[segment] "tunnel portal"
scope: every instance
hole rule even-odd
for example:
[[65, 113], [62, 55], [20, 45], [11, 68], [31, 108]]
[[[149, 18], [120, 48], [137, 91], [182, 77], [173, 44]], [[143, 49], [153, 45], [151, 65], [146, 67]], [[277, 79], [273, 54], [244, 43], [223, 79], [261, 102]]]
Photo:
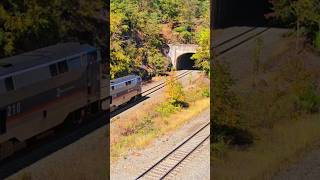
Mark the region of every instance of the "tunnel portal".
[[176, 69], [179, 70], [195, 70], [198, 68], [194, 67], [195, 65], [195, 60], [191, 59], [191, 58], [194, 53], [186, 53], [181, 55], [177, 58], [177, 60]]

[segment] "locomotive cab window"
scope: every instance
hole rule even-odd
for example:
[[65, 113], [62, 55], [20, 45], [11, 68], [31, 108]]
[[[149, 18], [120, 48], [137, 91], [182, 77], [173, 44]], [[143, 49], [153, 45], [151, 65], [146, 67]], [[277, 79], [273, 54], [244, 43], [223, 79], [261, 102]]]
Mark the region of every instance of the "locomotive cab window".
[[131, 85], [131, 81], [127, 81], [126, 84], [126, 86]]
[[12, 77], [7, 77], [9, 78], [5, 78], [5, 86], [7, 91], [11, 91], [14, 90], [14, 85]]
[[60, 75], [62, 73], [68, 72], [68, 66], [66, 61], [61, 61], [63, 62], [58, 62], [58, 67]]

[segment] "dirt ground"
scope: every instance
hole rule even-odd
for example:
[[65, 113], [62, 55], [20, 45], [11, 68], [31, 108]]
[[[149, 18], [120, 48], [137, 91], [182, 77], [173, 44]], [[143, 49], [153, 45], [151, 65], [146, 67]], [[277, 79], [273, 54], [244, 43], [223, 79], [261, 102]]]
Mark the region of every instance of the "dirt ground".
[[305, 154], [304, 158], [294, 164], [290, 165], [288, 168], [283, 170], [274, 176], [273, 180], [313, 180], [320, 179], [320, 146], [319, 144], [310, 152]]

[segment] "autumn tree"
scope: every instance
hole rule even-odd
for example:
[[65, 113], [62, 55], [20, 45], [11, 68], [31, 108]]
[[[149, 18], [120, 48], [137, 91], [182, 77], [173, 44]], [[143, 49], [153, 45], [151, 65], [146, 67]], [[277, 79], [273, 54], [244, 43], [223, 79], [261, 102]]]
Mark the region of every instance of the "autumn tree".
[[[122, 76], [137, 70], [142, 67], [147, 68], [153, 72], [153, 74], [158, 74], [167, 69], [168, 61], [163, 52], [164, 45], [170, 41], [177, 43], [193, 43], [197, 32], [197, 28], [208, 24], [209, 10], [209, 0], [203, 0], [200, 1], [196, 0], [138, 0], [113, 0], [110, 2], [111, 40], [111, 72], [112, 78]], [[162, 25], [168, 23], [173, 24], [171, 28], [175, 37], [174, 40], [167, 40], [162, 37], [161, 31]]]
[[[296, 34], [297, 40], [303, 32], [301, 31], [302, 27], [306, 29], [306, 33], [310, 35], [314, 38], [316, 33], [320, 31], [320, 8], [319, 1], [317, 0], [295, 0], [297, 1], [289, 0], [272, 0], [273, 7], [274, 13], [276, 18], [280, 20], [285, 24], [289, 25], [290, 26], [294, 25], [296, 30]], [[298, 40], [297, 42], [297, 49], [298, 47]]]
[[210, 71], [210, 29], [208, 28], [204, 28], [198, 33], [197, 38], [197, 43], [199, 46], [199, 47], [196, 52], [192, 57], [195, 61], [195, 66], [200, 69], [201, 69], [207, 73], [211, 72]]
[[107, 3], [104, 1], [96, 1], [92, 2], [87, 0], [80, 1], [74, 0], [50, 0], [45, 2], [38, 0], [18, 0], [14, 1], [8, 0], [4, 0], [0, 2], [0, 57], [9, 56], [39, 48], [60, 42], [67, 41], [80, 41], [89, 43], [95, 45], [104, 46], [106, 33], [101, 35], [103, 28], [100, 27], [99, 21], [103, 19], [102, 14], [103, 10], [107, 8]]
[[222, 63], [217, 59], [214, 59], [212, 63], [211, 76], [211, 84], [212, 82], [211, 89], [211, 105], [210, 110], [211, 114], [211, 118], [213, 125], [218, 127], [222, 126], [233, 127], [238, 127], [240, 120], [240, 104], [238, 99], [236, 95], [231, 88], [235, 83], [230, 74], [229, 69], [227, 65]]
[[166, 81], [166, 95], [168, 100], [167, 101], [171, 104], [177, 106], [181, 104], [184, 100], [185, 96], [184, 95], [182, 84], [175, 79], [174, 74], [170, 76], [169, 76], [167, 80]]

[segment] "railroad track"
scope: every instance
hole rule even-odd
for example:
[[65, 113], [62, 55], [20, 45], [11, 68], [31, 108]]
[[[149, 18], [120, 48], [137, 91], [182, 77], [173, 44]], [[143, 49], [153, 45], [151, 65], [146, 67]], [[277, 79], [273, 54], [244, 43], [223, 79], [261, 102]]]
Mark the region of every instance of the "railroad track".
[[171, 173], [184, 161], [198, 148], [210, 137], [210, 122], [208, 122], [202, 127], [185, 140], [166, 155], [155, 163], [149, 168], [136, 178], [136, 180], [149, 179], [164, 179], [169, 177], [167, 176]]
[[[167, 85], [167, 83], [165, 82], [163, 82], [153, 87], [146, 90], [141, 93], [144, 96], [146, 96], [151, 94], [161, 89]], [[186, 70], [186, 71], [174, 77], [175, 82], [176, 81], [192, 73], [192, 70]]]
[[213, 48], [215, 48], [215, 49], [220, 47], [232, 41], [238, 39], [236, 38], [240, 38], [240, 37], [245, 35], [257, 29], [257, 27], [251, 27], [253, 28], [249, 28], [249, 29], [239, 33], [232, 37], [227, 39], [228, 40], [225, 40], [219, 43], [218, 42], [216, 46], [215, 44]]
[[215, 52], [216, 57], [220, 56], [245, 43], [266, 32], [271, 29], [269, 27], [263, 28], [259, 28], [255, 27], [247, 30], [238, 34], [233, 37], [226, 40], [214, 46], [213, 48]]

